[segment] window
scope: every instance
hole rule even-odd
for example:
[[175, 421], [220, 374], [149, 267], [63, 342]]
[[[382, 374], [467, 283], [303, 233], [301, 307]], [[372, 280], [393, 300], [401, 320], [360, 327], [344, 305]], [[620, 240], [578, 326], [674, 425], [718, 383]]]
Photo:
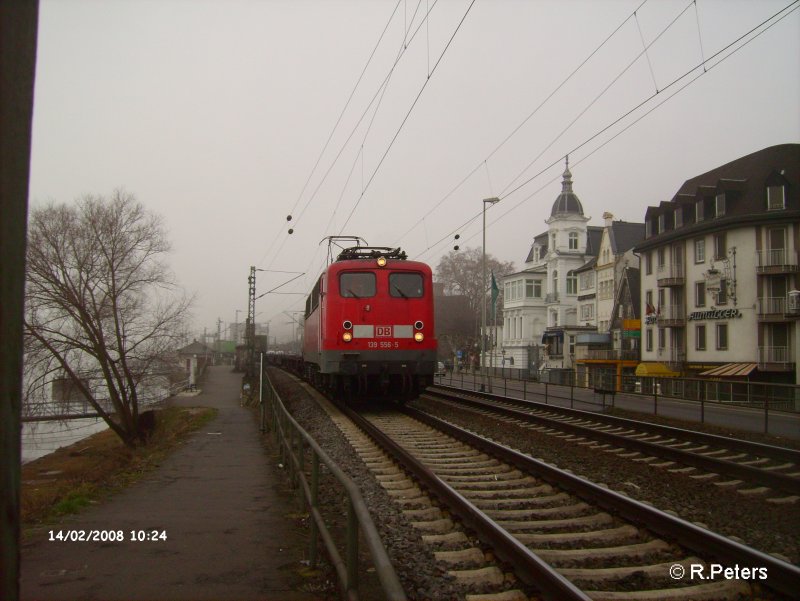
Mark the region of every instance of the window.
[[344, 272], [340, 274], [339, 283], [341, 296], [347, 298], [366, 298], [375, 296], [376, 292], [376, 279], [374, 273]]
[[594, 271], [588, 271], [580, 275], [580, 290], [584, 291], [589, 289], [594, 286]]
[[424, 295], [422, 274], [417, 273], [397, 272], [389, 274], [389, 292], [392, 297], [411, 298], [420, 298]]
[[645, 296], [646, 301], [646, 305], [653, 307], [653, 291], [651, 290], [647, 290]]
[[666, 215], [662, 214], [658, 216], [658, 232], [659, 234], [664, 232], [665, 230], [665, 216]]
[[705, 282], [695, 282], [695, 307], [705, 307], [705, 301], [706, 291]]
[[534, 289], [533, 288], [533, 280], [529, 279], [525, 279], [525, 294], [526, 298], [533, 298]]
[[569, 235], [569, 249], [572, 250], [577, 250], [578, 248], [578, 233], [576, 232], [570, 232]]
[[716, 324], [716, 346], [717, 350], [728, 350], [728, 324]]
[[726, 236], [724, 232], [715, 234], [713, 239], [714, 243], [714, 260], [724, 260], [727, 255]]
[[583, 304], [581, 307], [581, 316], [582, 320], [588, 320], [594, 317], [594, 304]]
[[658, 349], [661, 350], [665, 349], [666, 343], [666, 341], [665, 328], [658, 328]]
[[682, 207], [675, 208], [674, 216], [675, 228], [682, 227], [683, 225], [683, 211]]
[[652, 236], [652, 220], [646, 220], [646, 226], [645, 237], [648, 238]]
[[540, 280], [534, 280], [534, 298], [541, 298], [542, 294], [542, 281]]
[[701, 199], [696, 202], [695, 207], [695, 221], [700, 222], [704, 220], [704, 201]]
[[706, 350], [706, 325], [697, 325], [695, 328], [695, 346], [696, 350]]
[[717, 295], [717, 305], [723, 305], [727, 304], [728, 294], [727, 280], [723, 278], [720, 281], [720, 289]]
[[666, 304], [665, 300], [666, 298], [666, 288], [658, 288], [658, 310], [659, 312], [665, 308]]
[[653, 264], [652, 257], [652, 250], [645, 255], [645, 264], [646, 274], [648, 275], [652, 274], [652, 262]]
[[724, 216], [726, 211], [726, 198], [724, 193], [716, 194], [715, 201], [715, 216], [720, 217]]
[[646, 328], [646, 350], [648, 351], [652, 351], [653, 349], [653, 330], [652, 328], [648, 328], [647, 330]]
[[558, 271], [554, 270], [552, 274], [552, 285], [551, 292], [554, 296], [558, 294]]
[[551, 234], [551, 251], [554, 252], [556, 251], [556, 234], [555, 232]]
[[535, 246], [534, 249], [534, 261], [537, 261], [537, 263], [540, 259], [540, 248], [537, 246]]
[[569, 272], [567, 276], [566, 285], [566, 293], [569, 295], [573, 295], [577, 294], [577, 276], [573, 272]]
[[705, 238], [699, 238], [694, 240], [694, 259], [695, 263], [703, 263], [705, 260]]
[[665, 265], [665, 249], [666, 248], [662, 247], [657, 250], [658, 256], [658, 265], [660, 269], [664, 267]]
[[785, 190], [784, 186], [767, 186], [767, 210], [780, 210], [785, 208]]

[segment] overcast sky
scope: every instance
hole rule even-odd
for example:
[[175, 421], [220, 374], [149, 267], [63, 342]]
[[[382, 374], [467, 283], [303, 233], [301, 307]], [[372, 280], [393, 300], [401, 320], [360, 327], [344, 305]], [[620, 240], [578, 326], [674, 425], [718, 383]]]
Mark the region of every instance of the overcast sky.
[[[199, 297], [195, 309], [197, 331], [246, 317], [249, 266], [273, 271], [257, 273], [257, 295], [272, 289], [295, 276], [277, 271], [307, 273], [278, 292], [308, 292], [327, 257], [323, 237], [336, 234], [359, 235], [375, 246], [402, 246], [411, 257], [435, 265], [452, 247], [456, 231], [462, 247], [480, 245], [482, 198], [502, 198], [487, 214], [487, 252], [521, 267], [534, 235], [544, 231], [568, 152], [576, 192], [595, 226], [607, 210], [625, 221], [643, 221], [646, 207], [671, 198], [685, 180], [764, 147], [800, 140], [800, 10], [793, 0], [476, 0], [286, 0], [41, 0], [31, 179], [31, 204], [70, 202], [84, 194], [108, 194], [121, 187], [164, 218], [175, 250], [169, 259], [180, 283]], [[304, 296], [268, 294], [257, 301], [257, 322], [271, 321], [273, 332], [289, 331], [287, 312], [302, 309]]]

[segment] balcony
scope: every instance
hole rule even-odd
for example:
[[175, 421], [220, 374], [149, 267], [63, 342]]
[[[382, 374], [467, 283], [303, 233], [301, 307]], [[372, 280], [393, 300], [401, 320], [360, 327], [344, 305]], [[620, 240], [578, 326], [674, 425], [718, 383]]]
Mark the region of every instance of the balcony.
[[757, 309], [758, 319], [762, 321], [783, 321], [787, 312], [787, 297], [759, 297], [757, 305]]
[[589, 349], [583, 355], [582, 359], [591, 360], [614, 361], [635, 361], [639, 360], [639, 351], [627, 349]]
[[685, 283], [685, 271], [682, 263], [672, 263], [657, 266], [657, 283], [659, 287], [683, 286]]
[[685, 308], [679, 304], [675, 306], [667, 306], [661, 309], [661, 311], [657, 317], [657, 322], [659, 326], [666, 327], [681, 327], [685, 326], [686, 320], [686, 315]]
[[798, 271], [798, 253], [795, 251], [790, 251], [786, 249], [773, 249], [775, 250], [756, 251], [756, 270], [758, 274], [774, 274], [793, 273]]
[[668, 357], [668, 363], [671, 368], [676, 371], [681, 371], [686, 360], [686, 354], [685, 350], [679, 349], [670, 349]]
[[792, 372], [795, 368], [795, 362], [790, 348], [783, 346], [766, 346], [758, 348], [758, 368], [763, 371], [785, 371]]
[[548, 293], [545, 298], [545, 304], [551, 304], [558, 303], [559, 301], [559, 294], [556, 292], [552, 293]]

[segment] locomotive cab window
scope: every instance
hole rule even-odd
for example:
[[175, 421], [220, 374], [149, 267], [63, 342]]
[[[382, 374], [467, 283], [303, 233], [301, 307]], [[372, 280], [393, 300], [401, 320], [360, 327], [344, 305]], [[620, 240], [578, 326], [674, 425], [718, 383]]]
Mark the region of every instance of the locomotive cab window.
[[376, 279], [374, 273], [348, 272], [340, 273], [339, 282], [340, 293], [342, 297], [349, 298], [364, 298], [376, 296]]
[[412, 298], [421, 298], [423, 295], [423, 279], [421, 274], [415, 273], [398, 272], [389, 274], [389, 289], [391, 297]]

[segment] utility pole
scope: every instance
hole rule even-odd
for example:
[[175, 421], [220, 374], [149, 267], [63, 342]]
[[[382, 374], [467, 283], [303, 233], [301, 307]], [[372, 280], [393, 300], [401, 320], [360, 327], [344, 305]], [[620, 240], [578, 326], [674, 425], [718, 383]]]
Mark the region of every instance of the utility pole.
[[247, 360], [246, 373], [248, 377], [253, 377], [254, 367], [255, 335], [255, 302], [256, 280], [255, 274], [256, 270], [255, 266], [250, 266], [250, 274], [248, 278], [249, 289], [248, 296], [248, 314], [246, 328]]

